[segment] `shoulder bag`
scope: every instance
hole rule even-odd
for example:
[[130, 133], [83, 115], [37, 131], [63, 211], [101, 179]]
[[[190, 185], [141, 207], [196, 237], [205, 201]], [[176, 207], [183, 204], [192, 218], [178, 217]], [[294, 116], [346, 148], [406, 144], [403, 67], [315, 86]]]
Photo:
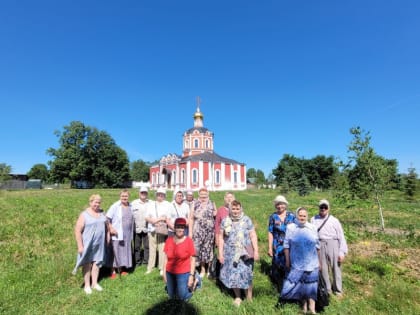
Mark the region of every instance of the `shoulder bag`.
[[[155, 224], [155, 231], [157, 234], [167, 236], [168, 234], [168, 227], [166, 223], [167, 222], [165, 222], [160, 221]], [[158, 219], [158, 215], [156, 203], [155, 202], [155, 208], [156, 216]]]

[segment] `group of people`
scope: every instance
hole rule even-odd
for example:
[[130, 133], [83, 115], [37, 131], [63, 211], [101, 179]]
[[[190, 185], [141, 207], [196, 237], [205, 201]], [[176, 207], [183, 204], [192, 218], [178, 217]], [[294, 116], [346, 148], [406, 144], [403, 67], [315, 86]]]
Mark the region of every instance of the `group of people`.
[[[78, 267], [83, 267], [84, 291], [91, 295], [92, 290], [103, 291], [98, 282], [99, 268], [107, 264], [107, 248], [112, 248], [113, 257], [111, 278], [115, 278], [117, 274], [124, 275], [135, 265], [147, 264], [146, 274], [151, 273], [156, 265], [156, 255], [158, 259], [157, 266], [165, 283], [168, 296], [186, 301], [190, 299], [196, 287], [200, 287], [203, 278], [209, 275], [209, 269], [215, 254], [220, 264], [219, 280], [227, 289], [232, 289], [234, 296], [233, 304], [239, 306], [244, 298], [251, 301], [254, 262], [259, 260], [258, 240], [253, 222], [244, 212], [241, 202], [236, 200], [233, 193], [227, 192], [224, 197], [224, 205], [219, 208], [209, 199], [209, 191], [202, 187], [198, 192], [198, 199], [194, 199], [192, 191], [187, 191], [185, 198], [183, 191], [175, 191], [173, 202], [166, 201], [166, 191], [160, 187], [156, 192], [156, 201], [148, 200], [148, 188], [142, 186], [139, 191], [139, 198], [130, 203], [128, 190], [121, 190], [119, 201], [115, 202], [105, 214], [101, 207], [101, 197], [93, 194], [89, 200], [89, 206], [80, 215], [75, 226], [75, 234], [78, 250], [77, 262], [73, 272], [76, 273]], [[295, 214], [287, 210], [288, 202], [284, 196], [279, 195], [274, 200], [275, 212], [270, 215], [268, 223], [268, 255], [272, 257], [271, 276], [279, 292], [281, 303], [290, 300], [298, 300], [302, 302], [303, 310], [315, 313], [319, 272], [324, 279], [329, 292], [342, 295], [341, 263], [347, 253], [347, 247], [342, 228], [338, 219], [329, 214], [330, 203], [326, 200], [319, 201], [319, 213], [308, 222], [308, 211], [303, 207], [299, 207]], [[133, 264], [132, 243], [134, 251], [134, 264]], [[330, 269], [333, 277], [330, 282]]]
[[343, 293], [341, 271], [341, 265], [348, 250], [342, 227], [338, 219], [331, 215], [329, 201], [325, 199], [318, 201], [319, 213], [309, 220], [307, 208], [299, 207], [295, 214], [287, 210], [288, 202], [284, 196], [279, 195], [274, 200], [274, 206], [276, 210], [269, 218], [268, 236], [269, 244], [268, 254], [272, 257], [272, 268], [271, 272], [272, 278], [279, 291], [279, 305], [283, 305], [286, 301], [293, 300], [301, 301], [303, 312], [317, 313], [315, 305], [317, 298], [319, 277], [321, 276], [329, 293], [341, 297]]
[[90, 196], [89, 201], [89, 205], [85, 210], [81, 212], [76, 222], [74, 230], [78, 251], [77, 259], [73, 274], [76, 274], [78, 268], [82, 267], [83, 271], [84, 285], [84, 290], [87, 294], [91, 294], [93, 289], [101, 292], [103, 289], [98, 283], [99, 269], [104, 266], [112, 267], [111, 278], [115, 280], [117, 269], [121, 275], [127, 275], [132, 265], [132, 242], [134, 231], [134, 218], [129, 198], [129, 190], [124, 190], [120, 192], [120, 199], [111, 205], [109, 209], [106, 213], [102, 210], [101, 205], [102, 200], [100, 195], [96, 194]]
[[[184, 201], [182, 192], [176, 192], [175, 200], [171, 203], [166, 200], [166, 191], [161, 188], [156, 191], [156, 201], [148, 200], [148, 187], [140, 187], [139, 192], [139, 198], [129, 202], [129, 191], [125, 189], [120, 192], [119, 200], [112, 204], [106, 213], [101, 209], [101, 197], [97, 194], [90, 196], [89, 205], [79, 216], [74, 231], [78, 249], [77, 263], [72, 273], [76, 274], [78, 267], [83, 268], [85, 294], [92, 294], [92, 288], [102, 292], [102, 287], [98, 284], [99, 268], [103, 266], [111, 267], [110, 279], [115, 279], [118, 275], [125, 276], [134, 266], [138, 267], [142, 264], [147, 264], [146, 274], [150, 274], [155, 267], [157, 258], [160, 274], [163, 275], [164, 253], [165, 242], [169, 235], [174, 236], [175, 218], [183, 218], [188, 221], [190, 207]], [[158, 227], [163, 224], [165, 233], [162, 235]]]

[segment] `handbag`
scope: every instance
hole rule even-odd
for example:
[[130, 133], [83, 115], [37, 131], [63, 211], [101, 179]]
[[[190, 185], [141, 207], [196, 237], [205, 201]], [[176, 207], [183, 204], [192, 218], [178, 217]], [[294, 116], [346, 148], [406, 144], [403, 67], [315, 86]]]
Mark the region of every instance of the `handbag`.
[[254, 257], [254, 249], [252, 245], [253, 244], [249, 244], [245, 246], [245, 247], [247, 254], [247, 259], [253, 259]]
[[323, 311], [325, 307], [329, 305], [329, 294], [324, 280], [321, 273], [319, 273], [318, 287], [317, 294], [317, 299], [315, 305], [316, 310], [317, 312], [321, 312]]
[[166, 223], [162, 222], [158, 222], [155, 226], [155, 232], [160, 235], [168, 235], [168, 228]]
[[218, 279], [220, 274], [220, 270], [221, 266], [219, 261], [218, 260], [216, 252], [215, 252], [212, 260], [209, 265], [209, 278], [212, 279]]
[[[157, 234], [167, 236], [168, 234], [168, 227], [166, 223], [161, 221], [159, 221], [159, 222], [155, 224], [155, 231]], [[155, 202], [155, 208], [156, 216], [158, 219], [158, 215], [156, 203]]]

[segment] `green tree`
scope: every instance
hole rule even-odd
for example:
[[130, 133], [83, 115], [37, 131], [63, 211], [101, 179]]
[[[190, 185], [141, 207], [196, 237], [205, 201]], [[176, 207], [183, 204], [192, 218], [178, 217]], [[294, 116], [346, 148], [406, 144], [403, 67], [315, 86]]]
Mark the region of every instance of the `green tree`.
[[258, 169], [256, 172], [256, 183], [259, 187], [265, 184], [266, 182], [265, 176], [263, 171]]
[[348, 148], [350, 165], [355, 165], [349, 171], [349, 187], [353, 194], [363, 199], [373, 198], [379, 209], [380, 222], [382, 230], [384, 230], [384, 220], [381, 200], [384, 192], [390, 187], [391, 180], [396, 177], [396, 163], [393, 163], [376, 154], [370, 143], [371, 138], [370, 133], [365, 131], [359, 127], [352, 127], [349, 132], [354, 136]]
[[44, 182], [46, 182], [48, 180], [49, 176], [49, 172], [47, 166], [44, 164], [34, 164], [27, 174], [28, 178], [31, 179], [40, 179]]
[[414, 199], [417, 187], [417, 175], [415, 171], [415, 168], [411, 167], [408, 169], [408, 173], [405, 180], [405, 193], [409, 199]]
[[256, 172], [255, 168], [249, 168], [247, 171], [247, 178], [256, 178], [257, 176], [257, 170]]
[[287, 194], [290, 190], [290, 186], [288, 181], [286, 177], [283, 177], [280, 186], [279, 184], [280, 190], [280, 192], [283, 194]]
[[140, 159], [131, 163], [130, 168], [130, 174], [131, 180], [136, 181], [146, 182], [149, 181], [149, 176], [150, 164], [145, 162]]
[[318, 155], [313, 158], [306, 161], [305, 166], [304, 172], [307, 177], [311, 187], [315, 189], [321, 189], [323, 190], [328, 189], [332, 186], [333, 182], [335, 176], [338, 171], [338, 168], [335, 164], [333, 155], [328, 157], [322, 155]]
[[273, 172], [277, 185], [281, 186], [284, 188], [288, 187], [292, 190], [298, 191], [300, 187], [300, 182], [303, 176], [305, 176], [307, 182], [312, 189], [328, 189], [332, 186], [334, 177], [338, 170], [338, 168], [334, 162], [334, 157], [332, 156], [327, 157], [322, 155], [319, 155], [311, 159], [297, 158], [292, 155], [285, 154], [278, 164], [277, 168], [273, 170]]
[[297, 189], [299, 196], [304, 196], [309, 194], [310, 190], [310, 184], [308, 179], [305, 174], [302, 174], [301, 178], [298, 181], [297, 185]]
[[10, 174], [12, 170], [12, 168], [11, 166], [6, 164], [7, 163], [0, 163], [0, 184], [9, 179], [10, 179]]
[[67, 179], [71, 181], [86, 181], [92, 184], [96, 187], [122, 187], [128, 185], [129, 177], [129, 162], [126, 152], [116, 145], [115, 141], [111, 138], [109, 134], [92, 127], [86, 126], [81, 122], [77, 121], [72, 121], [69, 126], [64, 126], [63, 132], [56, 131], [55, 133], [59, 139], [60, 146], [58, 149], [50, 148], [46, 152], [56, 159], [49, 162], [51, 179], [60, 183]]
[[272, 171], [275, 178], [276, 184], [280, 186], [286, 182], [288, 183], [289, 189], [297, 191], [298, 183], [303, 173], [303, 169], [302, 160], [295, 157], [295, 156], [288, 154], [284, 154], [282, 159], [279, 162], [277, 168]]

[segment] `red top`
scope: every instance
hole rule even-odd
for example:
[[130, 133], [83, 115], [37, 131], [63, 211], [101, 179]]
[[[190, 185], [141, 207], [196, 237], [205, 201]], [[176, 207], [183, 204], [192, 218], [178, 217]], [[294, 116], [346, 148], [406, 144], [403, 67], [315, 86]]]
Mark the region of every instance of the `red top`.
[[174, 274], [178, 274], [187, 273], [191, 272], [191, 256], [195, 256], [195, 250], [193, 242], [190, 237], [186, 237], [184, 241], [180, 243], [176, 244], [173, 237], [168, 237], [165, 243], [164, 247], [164, 251], [167, 256], [166, 272], [167, 271]]
[[215, 233], [218, 234], [220, 233], [220, 228], [222, 220], [229, 215], [229, 209], [225, 206], [223, 206], [218, 209], [215, 220]]

